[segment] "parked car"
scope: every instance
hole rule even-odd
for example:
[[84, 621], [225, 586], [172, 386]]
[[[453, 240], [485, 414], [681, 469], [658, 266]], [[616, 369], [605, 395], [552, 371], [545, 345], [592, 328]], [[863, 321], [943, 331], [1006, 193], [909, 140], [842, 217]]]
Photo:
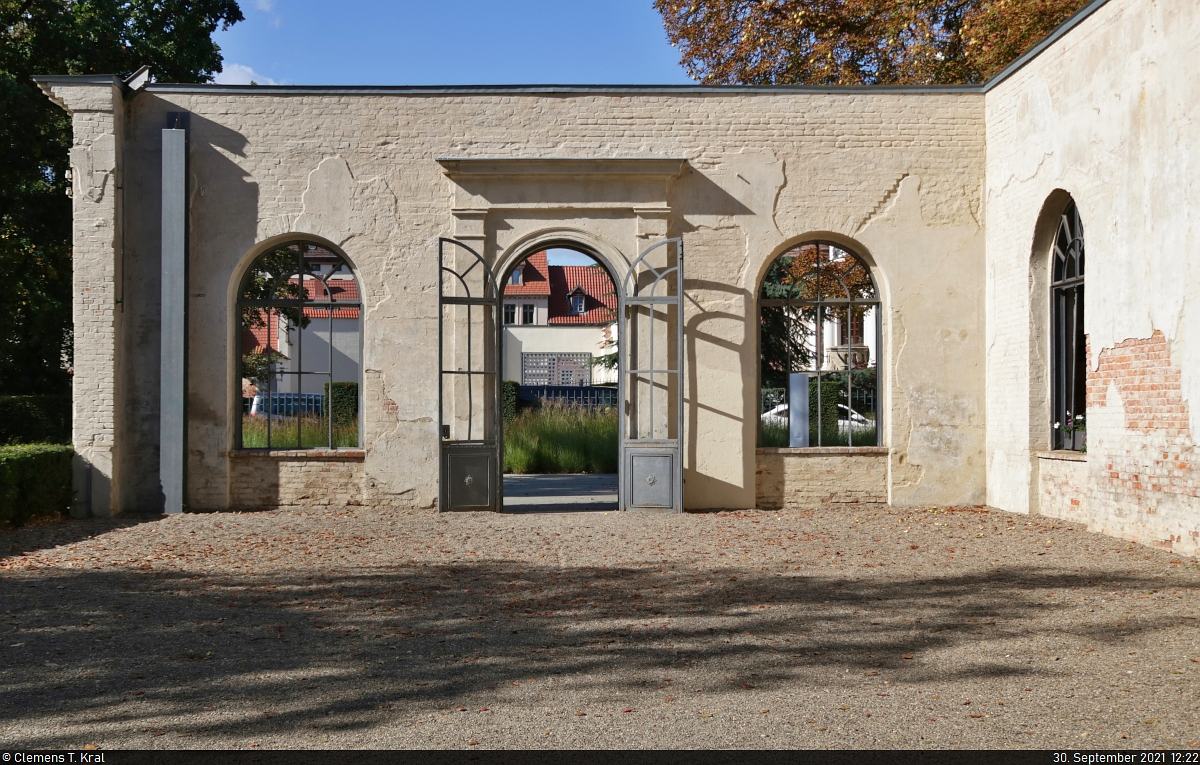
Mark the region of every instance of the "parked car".
[[[838, 404], [839, 419], [838, 430], [843, 436], [849, 432], [861, 432], [875, 427], [875, 423], [861, 414], [851, 409], [847, 405]], [[761, 419], [764, 424], [772, 425], [778, 427], [788, 427], [790, 422], [789, 407], [787, 403], [783, 403], [762, 414]]]

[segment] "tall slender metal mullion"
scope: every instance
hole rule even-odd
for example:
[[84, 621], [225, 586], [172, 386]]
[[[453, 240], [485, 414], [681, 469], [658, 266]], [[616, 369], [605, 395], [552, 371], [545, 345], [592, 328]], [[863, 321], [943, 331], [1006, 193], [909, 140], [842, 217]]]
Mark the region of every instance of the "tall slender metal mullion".
[[853, 446], [854, 421], [853, 416], [854, 411], [853, 386], [853, 379], [854, 362], [852, 352], [855, 338], [854, 331], [854, 313], [853, 301], [846, 306], [847, 333], [846, 344], [847, 390], [847, 446]]
[[[824, 344], [824, 325], [825, 309], [819, 302], [815, 315], [816, 323], [815, 341], [816, 355], [815, 363], [816, 373], [817, 410], [816, 414], [817, 428], [817, 447], [823, 446], [823, 417], [822, 384], [823, 380], [822, 375]], [[818, 296], [820, 295], [820, 286], [818, 286]], [[821, 281], [818, 274], [818, 285]]]
[[334, 392], [333, 351], [334, 332], [333, 327], [333, 306], [329, 284], [325, 282], [326, 297], [329, 301], [328, 318], [329, 316], [328, 363], [328, 393], [325, 402], [328, 438], [327, 444], [329, 449], [336, 448], [333, 437], [332, 417], [333, 411]]
[[673, 510], [682, 511], [684, 502], [683, 489], [683, 464], [685, 449], [684, 429], [685, 425], [684, 409], [685, 361], [686, 356], [684, 342], [684, 310], [685, 306], [684, 293], [685, 284], [684, 277], [684, 245], [681, 237], [677, 243], [677, 270], [676, 274], [677, 290], [677, 343], [675, 356], [676, 376], [676, 409], [678, 454], [679, 464], [674, 477], [676, 484], [675, 496], [677, 505]]
[[438, 302], [439, 319], [438, 324], [438, 371], [439, 431], [438, 435], [439, 443], [445, 438], [444, 399], [445, 371], [444, 358], [444, 329], [445, 311], [442, 301], [444, 290], [444, 241], [439, 239]]
[[297, 436], [296, 449], [303, 448], [302, 432], [303, 388], [303, 349], [302, 330], [304, 315], [304, 299], [306, 295], [306, 288], [304, 276], [304, 253], [305, 245], [301, 244], [297, 246], [297, 270], [299, 286], [299, 299], [300, 303], [297, 309], [297, 335], [296, 352], [297, 358], [295, 380], [297, 385], [296, 402], [296, 428]]
[[[1075, 299], [1074, 343], [1075, 347], [1073, 363], [1074, 370], [1071, 390], [1073, 402], [1072, 408], [1074, 420], [1079, 420], [1079, 415], [1087, 409], [1087, 364], [1079, 362], [1085, 358], [1085, 348], [1080, 348], [1080, 342], [1084, 333], [1084, 286], [1081, 282], [1072, 289]], [[1079, 430], [1074, 430], [1070, 436], [1072, 448], [1079, 448]], [[1084, 400], [1080, 400], [1080, 381], [1084, 386]], [[1084, 373], [1084, 380], [1079, 378], [1079, 372]], [[1078, 264], [1075, 271], [1078, 272]]]
[[468, 405], [468, 441], [473, 440], [473, 367], [472, 334], [473, 334], [471, 304], [466, 304], [467, 320], [467, 355], [466, 364], [467, 376], [466, 374]]
[[272, 353], [272, 345], [277, 346], [278, 342], [277, 338], [278, 332], [276, 328], [276, 339], [272, 344], [271, 319], [272, 310], [268, 308], [266, 321], [267, 363], [267, 396], [266, 400], [267, 432], [267, 449], [272, 447], [272, 422], [274, 414], [274, 400], [273, 391], [274, 363]]
[[655, 304], [651, 303], [647, 305], [649, 317], [649, 401], [650, 424], [649, 437], [652, 441], [655, 437], [656, 419], [654, 405], [655, 369], [656, 358], [655, 354], [656, 314]]

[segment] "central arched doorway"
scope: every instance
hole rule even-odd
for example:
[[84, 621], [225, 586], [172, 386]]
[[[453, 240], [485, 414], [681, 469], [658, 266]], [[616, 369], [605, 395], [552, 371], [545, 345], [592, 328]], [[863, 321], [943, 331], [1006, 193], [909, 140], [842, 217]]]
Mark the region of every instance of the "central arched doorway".
[[500, 274], [501, 310], [500, 354], [501, 370], [503, 504], [505, 512], [569, 512], [619, 510], [619, 336], [620, 283], [603, 255], [574, 241], [550, 241], [522, 250]]
[[[457, 239], [439, 237], [438, 356], [439, 508], [443, 511], [504, 510], [505, 478], [503, 381], [505, 374], [505, 318], [520, 326], [527, 314], [535, 325], [540, 301], [520, 297], [525, 290], [512, 290], [507, 318], [505, 286], [524, 279], [532, 255], [557, 248], [587, 259], [574, 265], [593, 271], [602, 286], [565, 289], [553, 313], [583, 314], [592, 331], [608, 326], [612, 338], [595, 337], [577, 352], [590, 354], [595, 362], [530, 358], [530, 367], [540, 378], [529, 382], [588, 382], [585, 375], [607, 366], [602, 359], [616, 349], [617, 392], [615, 404], [617, 430], [616, 498], [579, 502], [578, 496], [594, 496], [597, 486], [575, 488], [567, 493], [544, 493], [534, 505], [544, 510], [554, 504], [608, 506], [623, 510], [681, 512], [683, 508], [684, 361], [683, 241], [679, 238], [663, 239], [645, 249], [617, 274], [612, 260], [578, 242], [543, 239], [522, 248], [493, 268], [476, 247]], [[561, 467], [591, 470], [612, 468], [602, 455], [612, 440], [597, 445], [597, 460], [578, 462]], [[514, 471], [545, 469], [535, 461], [520, 468], [515, 454], [508, 464]], [[587, 407], [605, 409], [612, 400], [595, 394]], [[607, 321], [615, 302], [616, 322]], [[544, 315], [552, 317], [551, 305], [547, 302]], [[509, 376], [519, 376], [515, 366]]]

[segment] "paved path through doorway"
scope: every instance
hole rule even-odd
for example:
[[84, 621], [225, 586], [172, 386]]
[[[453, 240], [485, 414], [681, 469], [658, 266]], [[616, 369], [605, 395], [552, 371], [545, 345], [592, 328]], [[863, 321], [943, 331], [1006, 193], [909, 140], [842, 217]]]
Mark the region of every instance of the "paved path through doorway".
[[505, 512], [516, 513], [614, 511], [618, 509], [618, 474], [539, 474], [535, 475], [506, 475], [504, 479]]
[[93, 520], [36, 525], [0, 536], [0, 749], [161, 748], [761, 748], [1200, 748], [1200, 562], [1084, 531], [1059, 521], [976, 508], [829, 507], [807, 512], [676, 514], [450, 513], [355, 507], [180, 515], [148, 522]]

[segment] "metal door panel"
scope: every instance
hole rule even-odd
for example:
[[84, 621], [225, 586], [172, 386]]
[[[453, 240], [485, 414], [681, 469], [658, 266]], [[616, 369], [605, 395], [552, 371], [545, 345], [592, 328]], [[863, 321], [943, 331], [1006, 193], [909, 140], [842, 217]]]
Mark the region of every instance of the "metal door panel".
[[503, 506], [501, 464], [502, 427], [499, 397], [501, 295], [493, 273], [480, 254], [458, 240], [440, 238], [439, 243], [439, 375], [439, 511], [470, 510], [499, 511]]
[[449, 509], [460, 510], [474, 509], [479, 510], [492, 509], [492, 498], [495, 491], [495, 456], [489, 449], [479, 450], [447, 450], [443, 479], [447, 485], [449, 496]]
[[630, 479], [627, 483], [630, 493], [628, 501], [629, 506], [641, 509], [670, 509], [674, 508], [673, 488], [675, 453], [657, 454], [638, 454], [635, 450], [629, 454], [627, 470]]
[[683, 503], [684, 363], [683, 242], [679, 237], [658, 242], [644, 250], [626, 272], [619, 300], [620, 329], [618, 339], [620, 399], [621, 509], [683, 512]]

